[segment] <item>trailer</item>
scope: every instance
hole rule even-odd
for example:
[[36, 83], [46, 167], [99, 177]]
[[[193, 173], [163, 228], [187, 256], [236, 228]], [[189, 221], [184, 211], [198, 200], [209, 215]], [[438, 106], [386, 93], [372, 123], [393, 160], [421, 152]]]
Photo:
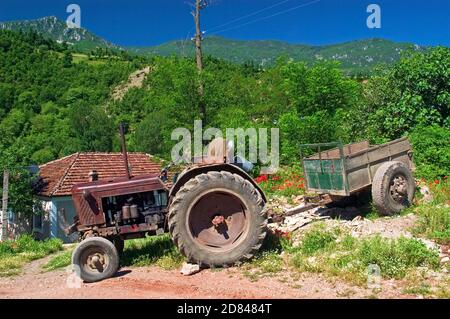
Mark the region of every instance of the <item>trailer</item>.
[[310, 209], [308, 208], [331, 202], [336, 198], [350, 196], [371, 188], [373, 203], [381, 215], [391, 215], [399, 212], [411, 204], [414, 196], [415, 188], [413, 154], [411, 143], [406, 137], [381, 145], [372, 146], [366, 141], [345, 145], [340, 142], [300, 145], [303, 155], [305, 149], [316, 149], [317, 153], [308, 157], [302, 157], [302, 162], [306, 183], [306, 188], [309, 193], [317, 194], [319, 199], [314, 203], [309, 203], [303, 210]]

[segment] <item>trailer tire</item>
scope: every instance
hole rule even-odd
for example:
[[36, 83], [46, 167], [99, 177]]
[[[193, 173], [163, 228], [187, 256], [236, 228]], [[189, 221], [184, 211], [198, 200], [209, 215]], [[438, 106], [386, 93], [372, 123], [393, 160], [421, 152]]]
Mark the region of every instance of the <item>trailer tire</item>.
[[170, 206], [168, 220], [169, 230], [173, 241], [189, 262], [197, 264], [204, 268], [209, 267], [225, 267], [239, 264], [244, 261], [251, 259], [260, 248], [266, 236], [267, 230], [267, 215], [264, 201], [259, 191], [247, 180], [236, 174], [224, 171], [214, 171], [198, 175], [185, 183], [177, 193]]
[[389, 216], [399, 212], [405, 208], [411, 205], [414, 197], [415, 187], [415, 182], [411, 171], [403, 162], [395, 161], [391, 161], [381, 165], [376, 172], [372, 185], [372, 197], [374, 206], [382, 216]]
[[119, 255], [116, 248], [112, 242], [102, 237], [91, 237], [82, 241], [75, 249], [72, 255], [72, 263], [75, 268], [75, 273], [83, 280], [88, 283], [100, 281], [114, 276], [119, 267]]

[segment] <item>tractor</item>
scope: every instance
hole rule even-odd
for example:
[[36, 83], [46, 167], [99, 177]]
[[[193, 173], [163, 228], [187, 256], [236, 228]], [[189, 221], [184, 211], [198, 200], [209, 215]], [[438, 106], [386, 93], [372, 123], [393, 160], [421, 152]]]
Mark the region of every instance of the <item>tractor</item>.
[[265, 207], [266, 198], [263, 192], [248, 174], [251, 164], [242, 159], [235, 161], [231, 154], [229, 144], [224, 140], [215, 140], [209, 145], [208, 154], [186, 168], [174, 179], [171, 186], [167, 186], [168, 168], [163, 169], [161, 173], [138, 176], [132, 176], [129, 168], [124, 135], [124, 127], [120, 125], [123, 159], [126, 170], [126, 177], [109, 180], [99, 180], [75, 185], [72, 190], [72, 198], [77, 212], [74, 223], [67, 230], [67, 234], [78, 233], [79, 242], [72, 254], [72, 261], [76, 274], [86, 282], [97, 282], [113, 276], [118, 271], [125, 240], [140, 238], [169, 232], [174, 243], [189, 262], [197, 264], [202, 268], [231, 266], [252, 258], [261, 246], [266, 236], [267, 216]]

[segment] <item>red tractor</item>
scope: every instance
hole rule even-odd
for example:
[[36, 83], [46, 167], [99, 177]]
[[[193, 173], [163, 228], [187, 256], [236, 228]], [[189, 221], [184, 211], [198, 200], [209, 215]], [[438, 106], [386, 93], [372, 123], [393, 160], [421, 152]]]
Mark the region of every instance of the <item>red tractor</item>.
[[252, 258], [261, 246], [266, 235], [267, 216], [265, 208], [266, 198], [263, 192], [244, 169], [235, 164], [230, 164], [223, 151], [210, 153], [201, 164], [192, 165], [183, 171], [169, 189], [164, 182], [167, 177], [167, 169], [160, 175], [131, 176], [129, 172], [126, 147], [121, 126], [122, 148], [127, 175], [119, 179], [85, 183], [74, 186], [72, 196], [77, 213], [76, 222], [69, 228], [68, 233], [78, 232], [81, 241], [73, 251], [72, 262], [78, 275], [86, 282], [96, 282], [113, 276], [119, 268], [119, 258], [124, 248], [124, 240], [138, 238], [170, 232], [173, 242], [189, 262], [198, 264], [202, 267], [217, 267], [230, 266]]

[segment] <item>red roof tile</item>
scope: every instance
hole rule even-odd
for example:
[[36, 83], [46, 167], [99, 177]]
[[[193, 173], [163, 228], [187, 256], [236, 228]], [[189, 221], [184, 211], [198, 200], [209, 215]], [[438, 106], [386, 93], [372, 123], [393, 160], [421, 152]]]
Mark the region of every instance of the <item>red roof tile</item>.
[[[71, 155], [48, 163], [40, 166], [40, 174], [43, 183], [38, 195], [47, 197], [58, 196], [70, 196], [72, 187], [77, 184], [85, 182], [89, 182], [89, 171], [96, 170], [99, 176], [99, 180], [124, 177], [126, 173], [123, 163], [122, 153], [76, 153]], [[161, 165], [153, 161], [150, 155], [142, 153], [128, 153], [129, 164], [131, 168], [131, 172], [133, 176], [158, 173], [161, 171]]]

